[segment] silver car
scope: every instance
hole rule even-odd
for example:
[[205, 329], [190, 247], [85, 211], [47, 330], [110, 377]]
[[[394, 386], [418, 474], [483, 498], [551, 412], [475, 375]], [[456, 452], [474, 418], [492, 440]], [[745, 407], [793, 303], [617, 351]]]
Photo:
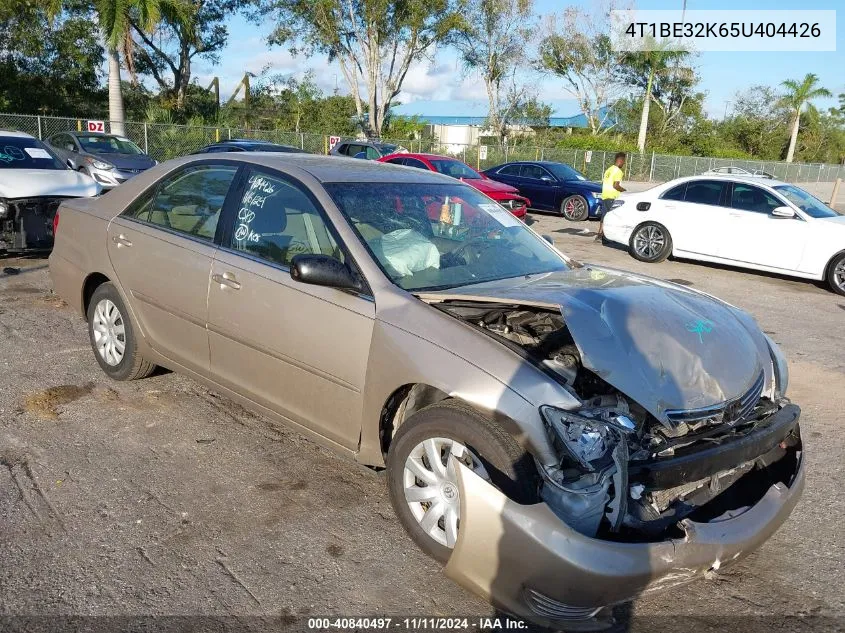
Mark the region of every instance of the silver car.
[[344, 161], [320, 156], [255, 153], [189, 157], [159, 165], [98, 200], [63, 204], [50, 269], [56, 292], [87, 317], [93, 356], [107, 375], [120, 381], [148, 376], [157, 364], [179, 371], [363, 464], [385, 468], [393, 509], [415, 543], [446, 566], [446, 574], [508, 612], [557, 628], [604, 617], [609, 606], [651, 591], [670, 589], [734, 562], [762, 544], [792, 512], [805, 482], [798, 407], [787, 399], [787, 364], [777, 347], [744, 312], [711, 297], [678, 285], [572, 261], [500, 206], [467, 184], [433, 172], [366, 161]]

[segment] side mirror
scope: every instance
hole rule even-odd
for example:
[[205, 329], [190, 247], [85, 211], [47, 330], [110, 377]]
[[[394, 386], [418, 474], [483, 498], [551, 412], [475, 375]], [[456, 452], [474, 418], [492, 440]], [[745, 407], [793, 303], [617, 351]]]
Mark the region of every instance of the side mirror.
[[292, 259], [290, 269], [290, 275], [293, 280], [303, 283], [346, 290], [361, 291], [361, 284], [346, 264], [330, 256], [310, 254], [299, 254]]
[[553, 182], [552, 178], [548, 176], [543, 176], [539, 179], [542, 181], [547, 184], [549, 184]]
[[796, 217], [795, 211], [787, 206], [782, 206], [774, 208], [771, 212], [771, 215], [776, 218], [792, 218]]
[[554, 242], [552, 237], [551, 236], [547, 234], [543, 234], [541, 237], [547, 242], [551, 245], [554, 246]]
[[71, 160], [69, 158], [66, 162], [68, 167], [71, 169], [75, 169], [75, 168]]

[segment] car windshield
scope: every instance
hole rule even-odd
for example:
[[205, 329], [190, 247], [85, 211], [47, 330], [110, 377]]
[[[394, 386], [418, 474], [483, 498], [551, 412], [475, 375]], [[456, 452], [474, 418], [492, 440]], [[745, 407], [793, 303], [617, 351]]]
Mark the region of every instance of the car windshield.
[[55, 170], [67, 170], [67, 166], [52, 153], [43, 143], [36, 139], [23, 137], [6, 137], [0, 136], [0, 169], [32, 169]]
[[429, 161], [437, 172], [456, 178], [471, 179], [480, 179], [481, 177], [477, 172], [462, 162], [457, 160], [445, 159], [431, 159]]
[[576, 180], [585, 181], [586, 177], [576, 170], [567, 165], [559, 163], [545, 163], [543, 166], [547, 168], [554, 176], [560, 180], [567, 181]]
[[139, 155], [144, 153], [139, 147], [127, 139], [115, 136], [108, 136], [93, 135], [89, 136], [78, 136], [77, 139], [82, 147], [86, 152], [102, 154], [104, 153], [127, 154]]
[[568, 263], [561, 255], [502, 207], [469, 186], [460, 184], [369, 183], [329, 183], [324, 186], [383, 271], [401, 288], [414, 291], [447, 289], [489, 281], [569, 269]]
[[842, 215], [826, 205], [821, 201], [802, 189], [791, 185], [778, 185], [773, 188], [784, 197], [799, 208], [810, 217], [819, 219], [824, 218], [836, 217]]

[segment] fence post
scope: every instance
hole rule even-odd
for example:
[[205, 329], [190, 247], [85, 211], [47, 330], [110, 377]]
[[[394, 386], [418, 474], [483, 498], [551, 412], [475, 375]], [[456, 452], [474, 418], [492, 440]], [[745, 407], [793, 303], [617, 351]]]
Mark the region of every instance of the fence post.
[[653, 150], [652, 154], [650, 166], [649, 178], [649, 182], [653, 182], [654, 178], [655, 160], [655, 153]]
[[40, 114], [37, 118], [38, 136], [39, 140], [43, 140], [42, 127], [42, 123]]
[[304, 133], [300, 133], [301, 141], [301, 149], [305, 150], [304, 149]]
[[829, 205], [832, 208], [834, 208], [842, 180], [842, 178], [837, 178], [834, 184], [832, 193]]
[[143, 126], [144, 148], [144, 152], [145, 154], [149, 154], [148, 143], [148, 126], [146, 122], [144, 122]]
[[231, 140], [231, 128], [227, 128], [228, 139]]
[[480, 171], [480, 156], [481, 136], [479, 135], [477, 139], [477, 170]]

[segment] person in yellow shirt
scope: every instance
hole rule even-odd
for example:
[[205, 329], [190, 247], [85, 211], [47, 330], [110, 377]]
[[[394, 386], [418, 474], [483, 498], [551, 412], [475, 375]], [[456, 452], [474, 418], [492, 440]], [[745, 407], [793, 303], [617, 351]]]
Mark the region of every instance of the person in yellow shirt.
[[603, 224], [604, 216], [609, 212], [612, 207], [613, 203], [625, 189], [621, 185], [621, 181], [624, 175], [623, 169], [626, 161], [626, 153], [620, 152], [614, 156], [614, 163], [604, 172], [602, 184], [602, 200], [599, 229], [596, 237], [596, 241], [603, 241]]

